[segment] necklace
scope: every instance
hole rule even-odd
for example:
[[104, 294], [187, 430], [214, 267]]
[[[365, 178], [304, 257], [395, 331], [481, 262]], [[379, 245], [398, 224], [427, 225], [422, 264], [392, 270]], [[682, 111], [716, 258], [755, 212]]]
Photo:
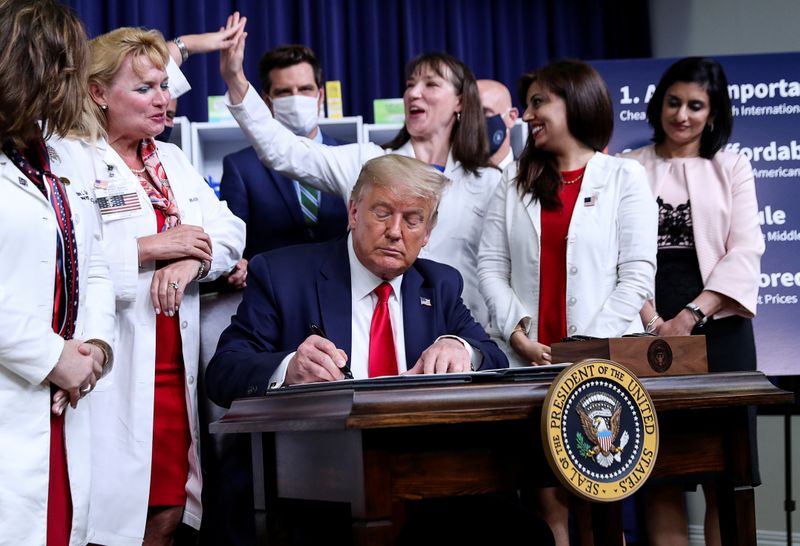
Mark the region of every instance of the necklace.
[[144, 167], [140, 169], [136, 169], [129, 167], [131, 171], [135, 174], [139, 175], [144, 173], [146, 171], [146, 167]]
[[582, 179], [585, 171], [584, 171], [579, 175], [571, 180], [567, 180], [562, 177], [562, 182], [566, 185], [568, 185], [576, 183]]

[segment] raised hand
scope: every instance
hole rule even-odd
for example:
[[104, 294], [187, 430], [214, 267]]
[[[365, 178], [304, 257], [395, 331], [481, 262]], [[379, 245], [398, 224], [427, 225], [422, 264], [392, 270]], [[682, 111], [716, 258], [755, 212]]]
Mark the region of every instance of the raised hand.
[[[220, 56], [220, 73], [227, 85], [230, 100], [232, 104], [239, 104], [243, 99], [248, 89], [249, 85], [244, 73], [243, 66], [245, 44], [247, 33], [242, 31], [236, 34], [233, 38], [234, 42], [232, 46], [222, 50]], [[228, 30], [235, 27], [238, 22], [238, 13], [229, 17], [225, 29]]]

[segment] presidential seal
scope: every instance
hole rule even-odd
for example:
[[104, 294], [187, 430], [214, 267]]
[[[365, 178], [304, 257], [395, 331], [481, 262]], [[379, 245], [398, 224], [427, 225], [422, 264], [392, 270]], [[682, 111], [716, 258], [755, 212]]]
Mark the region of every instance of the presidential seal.
[[655, 339], [648, 348], [647, 355], [648, 363], [653, 370], [659, 373], [664, 373], [671, 367], [673, 360], [673, 355], [672, 350], [668, 343], [662, 339]]
[[654, 465], [658, 449], [658, 424], [654, 406], [647, 391], [631, 372], [615, 362], [599, 359], [587, 359], [567, 368], [554, 380], [547, 394], [542, 412], [541, 432], [546, 456], [555, 475], [571, 492], [590, 501], [613, 502], [629, 496], [644, 484]]

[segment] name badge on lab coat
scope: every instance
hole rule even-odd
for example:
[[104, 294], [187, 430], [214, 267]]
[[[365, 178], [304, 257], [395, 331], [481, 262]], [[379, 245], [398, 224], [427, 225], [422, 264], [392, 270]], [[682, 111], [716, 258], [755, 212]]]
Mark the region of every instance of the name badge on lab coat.
[[100, 214], [104, 221], [116, 220], [141, 215], [144, 211], [137, 189], [138, 182], [116, 175], [112, 166], [109, 170], [109, 179], [95, 180], [94, 188], [96, 201]]

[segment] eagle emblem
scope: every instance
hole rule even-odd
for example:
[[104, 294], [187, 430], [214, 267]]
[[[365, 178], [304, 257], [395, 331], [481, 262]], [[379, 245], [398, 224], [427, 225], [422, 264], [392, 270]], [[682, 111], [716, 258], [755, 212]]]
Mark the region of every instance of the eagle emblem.
[[600, 392], [587, 395], [579, 403], [576, 409], [580, 418], [584, 435], [577, 432], [577, 446], [582, 455], [587, 458], [593, 458], [601, 467], [608, 468], [615, 462], [621, 462], [621, 454], [628, 442], [629, 436], [627, 432], [623, 430], [618, 447], [614, 445], [620, 430], [620, 425], [622, 405], [610, 394]]
[[59, 155], [55, 149], [50, 145], [49, 144], [45, 146], [48, 153], [50, 161], [53, 162], [57, 163], [61, 163], [61, 159]]

